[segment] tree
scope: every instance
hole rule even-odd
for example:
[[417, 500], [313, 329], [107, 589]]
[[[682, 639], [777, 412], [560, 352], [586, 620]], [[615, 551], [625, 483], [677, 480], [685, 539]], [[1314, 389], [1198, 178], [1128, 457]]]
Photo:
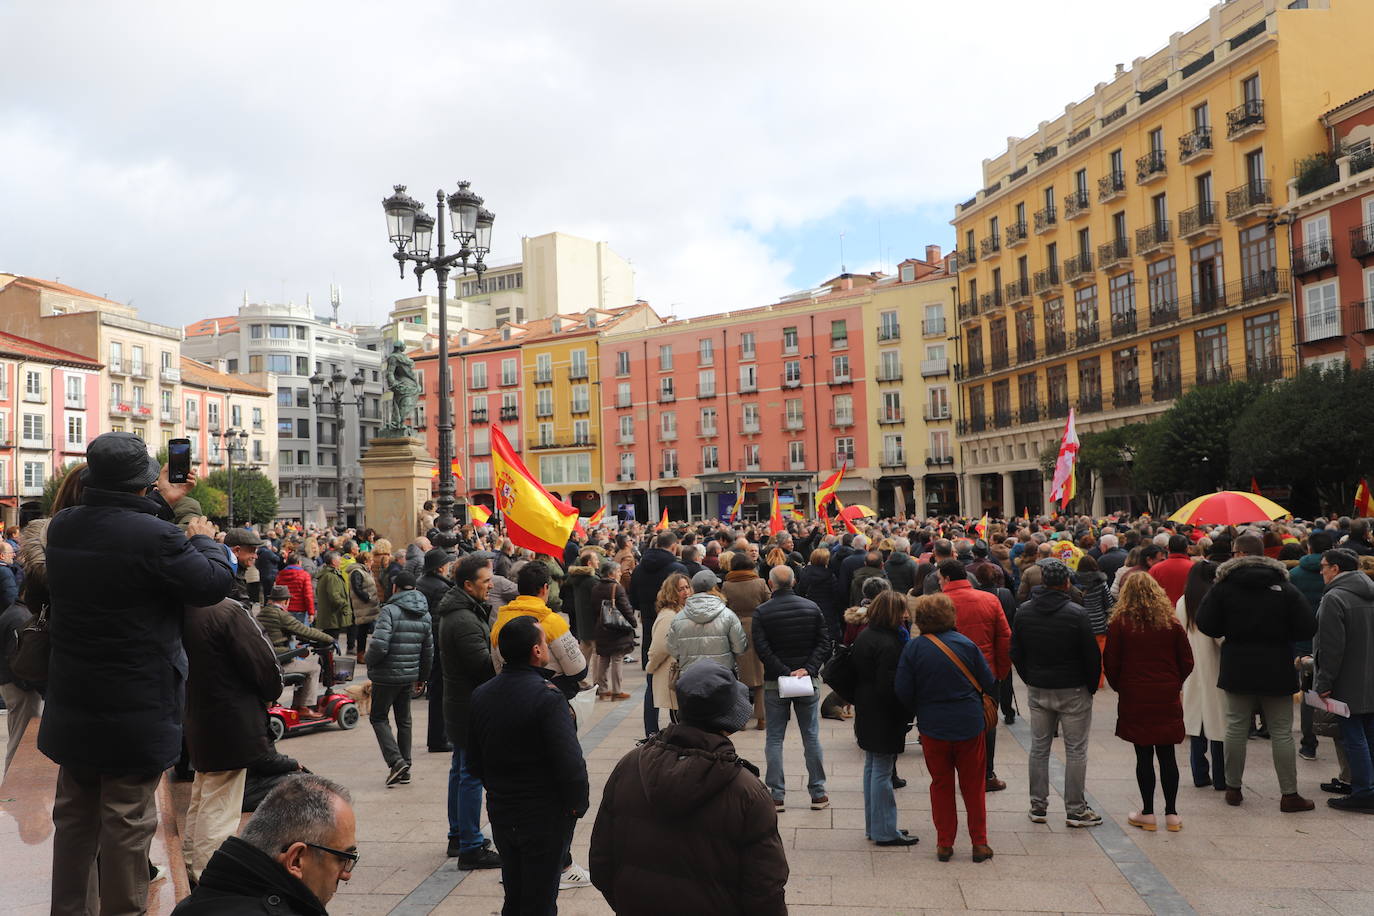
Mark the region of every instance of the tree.
[[[229, 520], [231, 528], [237, 523], [268, 524], [274, 519], [278, 509], [277, 487], [258, 470], [235, 467], [233, 471], [233, 502], [234, 518]], [[227, 493], [229, 485], [229, 472], [225, 470], [216, 470], [205, 479], [209, 486]]]
[[211, 486], [204, 480], [198, 480], [187, 496], [196, 500], [201, 508], [201, 514], [208, 518], [223, 518], [227, 511], [227, 497], [223, 491]]
[[1157, 427], [1142, 436], [1135, 468], [1137, 482], [1151, 493], [1164, 498], [1194, 497], [1223, 488], [1231, 481], [1231, 434], [1239, 417], [1264, 390], [1261, 386], [1247, 382], [1233, 382], [1228, 384], [1199, 387], [1178, 398], [1172, 407], [1151, 424]]
[[[1094, 479], [1112, 476], [1124, 478], [1128, 489], [1134, 490], [1133, 459], [1140, 446], [1148, 424], [1134, 423], [1099, 431], [1080, 434], [1078, 460], [1076, 469], [1078, 490], [1075, 500], [1082, 499], [1089, 508], [1093, 503]], [[1050, 443], [1040, 456], [1041, 469], [1047, 480], [1052, 480], [1061, 442], [1056, 440]]]

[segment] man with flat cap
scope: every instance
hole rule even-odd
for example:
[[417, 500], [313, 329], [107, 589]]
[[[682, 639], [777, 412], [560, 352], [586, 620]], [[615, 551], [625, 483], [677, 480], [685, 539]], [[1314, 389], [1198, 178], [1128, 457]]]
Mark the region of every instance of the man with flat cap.
[[50, 595], [49, 621], [51, 649], [46, 707], [37, 739], [40, 750], [59, 765], [54, 813], [52, 911], [56, 913], [137, 913], [147, 909], [148, 857], [157, 819], [154, 792], [163, 771], [178, 761], [182, 740], [181, 701], [188, 667], [181, 639], [184, 608], [212, 606], [229, 595], [234, 576], [223, 549], [213, 540], [213, 526], [202, 517], [189, 520], [184, 534], [172, 521], [172, 508], [195, 484], [194, 472], [183, 484], [172, 484], [138, 437], [128, 433], [106, 433], [89, 442], [81, 504], [61, 511], [48, 525], [46, 556]]
[[248, 570], [255, 565], [258, 548], [265, 543], [253, 530], [245, 528], [232, 528], [225, 533], [223, 544], [232, 554], [236, 565], [235, 574], [236, 587], [233, 596], [246, 603], [249, 602], [249, 590], [245, 577]]

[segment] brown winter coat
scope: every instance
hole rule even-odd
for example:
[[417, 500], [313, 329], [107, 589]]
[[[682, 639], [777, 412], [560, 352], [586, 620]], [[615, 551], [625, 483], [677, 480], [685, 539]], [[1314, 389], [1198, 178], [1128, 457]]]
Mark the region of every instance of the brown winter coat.
[[[637, 616], [629, 601], [626, 591], [617, 580], [598, 578], [589, 593], [591, 606], [595, 616], [594, 638], [597, 655], [604, 657], [622, 655], [632, 650], [635, 644], [635, 633], [633, 628], [638, 625]], [[630, 624], [632, 629], [625, 631], [614, 631], [605, 627], [601, 619], [602, 601], [612, 600], [620, 612]]]
[[739, 618], [748, 642], [748, 649], [737, 660], [739, 681], [752, 688], [762, 686], [764, 682], [763, 667], [754, 647], [753, 618], [758, 605], [768, 600], [772, 596], [768, 586], [753, 569], [729, 571], [721, 589], [728, 607]]
[[1108, 625], [1103, 663], [1107, 680], [1119, 696], [1116, 736], [1137, 745], [1164, 745], [1181, 743], [1185, 737], [1181, 689], [1194, 664], [1190, 643], [1182, 625], [1171, 617], [1166, 628], [1145, 628], [1117, 616]]

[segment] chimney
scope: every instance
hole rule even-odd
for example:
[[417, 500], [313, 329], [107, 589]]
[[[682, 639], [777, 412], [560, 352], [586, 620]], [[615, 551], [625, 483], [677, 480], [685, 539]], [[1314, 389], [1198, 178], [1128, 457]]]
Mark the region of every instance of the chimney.
[[227, 373], [227, 358], [216, 358], [214, 366], [219, 373]]
[[930, 264], [938, 264], [942, 256], [941, 246], [937, 245], [927, 245], [925, 248], [925, 261]]

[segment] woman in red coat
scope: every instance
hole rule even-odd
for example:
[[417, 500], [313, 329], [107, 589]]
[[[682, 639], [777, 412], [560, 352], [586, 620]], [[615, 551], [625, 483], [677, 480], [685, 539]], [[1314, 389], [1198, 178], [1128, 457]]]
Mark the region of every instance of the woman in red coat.
[[1181, 693], [1182, 685], [1194, 666], [1187, 635], [1175, 617], [1166, 593], [1152, 576], [1131, 576], [1124, 581], [1107, 632], [1103, 661], [1107, 681], [1119, 695], [1116, 735], [1135, 745], [1137, 779], [1143, 802], [1141, 811], [1128, 814], [1129, 824], [1148, 831], [1157, 830], [1153, 804], [1156, 780], [1154, 763], [1157, 757], [1165, 804], [1166, 829], [1177, 832], [1183, 826], [1176, 809], [1179, 775], [1174, 748], [1185, 739]]

